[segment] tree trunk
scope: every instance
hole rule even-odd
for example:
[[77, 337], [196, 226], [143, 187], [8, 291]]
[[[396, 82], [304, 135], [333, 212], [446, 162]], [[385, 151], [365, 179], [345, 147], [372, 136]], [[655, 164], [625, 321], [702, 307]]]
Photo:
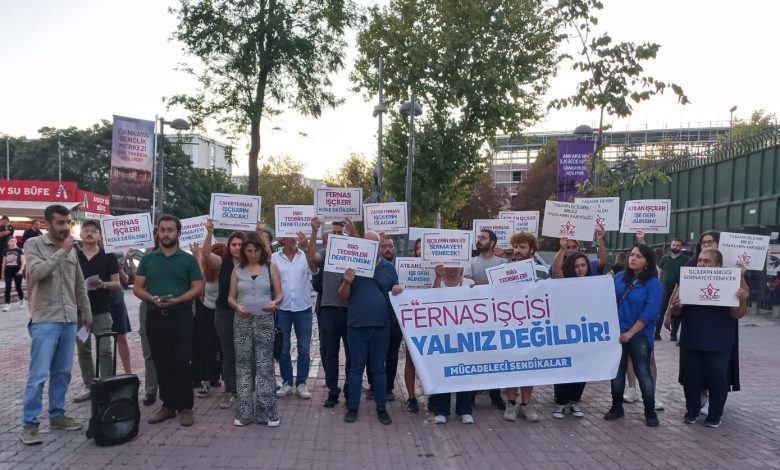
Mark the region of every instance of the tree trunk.
[[258, 162], [261, 144], [260, 139], [260, 118], [256, 119], [252, 119], [250, 126], [250, 140], [249, 159], [248, 194], [253, 195], [259, 195], [259, 177]]

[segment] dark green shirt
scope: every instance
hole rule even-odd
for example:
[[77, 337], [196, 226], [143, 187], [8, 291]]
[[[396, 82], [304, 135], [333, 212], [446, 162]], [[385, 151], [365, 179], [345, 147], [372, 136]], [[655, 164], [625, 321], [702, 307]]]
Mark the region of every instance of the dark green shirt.
[[159, 250], [148, 253], [142, 258], [137, 269], [137, 275], [146, 277], [146, 290], [152, 295], [159, 296], [170, 295], [177, 297], [190, 290], [192, 281], [202, 280], [202, 274], [195, 257], [178, 248], [172, 255], [166, 256]]
[[680, 273], [680, 268], [689, 262], [690, 258], [681, 254], [676, 259], [672, 258], [670, 254], [667, 254], [660, 259], [659, 266], [662, 270], [661, 280], [665, 291], [670, 293], [674, 288], [675, 284], [679, 283]]

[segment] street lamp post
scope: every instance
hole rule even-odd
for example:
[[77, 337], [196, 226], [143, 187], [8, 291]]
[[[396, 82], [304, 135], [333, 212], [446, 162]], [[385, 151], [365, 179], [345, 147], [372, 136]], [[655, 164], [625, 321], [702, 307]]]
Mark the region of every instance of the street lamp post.
[[164, 212], [165, 191], [164, 190], [164, 127], [167, 123], [171, 128], [178, 130], [186, 130], [190, 129], [189, 123], [183, 119], [175, 119], [171, 121], [167, 121], [162, 117], [159, 118], [160, 128], [160, 132], [158, 140], [158, 149], [159, 161], [157, 166], [158, 176], [158, 196], [155, 204], [155, 211], [158, 216]]
[[736, 110], [737, 110], [737, 106], [735, 105], [730, 108], [730, 127], [733, 127], [733, 115]]
[[[400, 106], [399, 111], [403, 116], [409, 117], [408, 132], [408, 149], [407, 172], [405, 198], [407, 207], [407, 221], [411, 221], [412, 193], [412, 183], [414, 160], [414, 117], [422, 115], [422, 106], [416, 101], [414, 91], [412, 91], [410, 101], [404, 103]], [[408, 234], [404, 239], [403, 254], [408, 256], [409, 240]]]
[[375, 173], [376, 183], [376, 201], [377, 203], [381, 202], [382, 196], [382, 170], [383, 148], [382, 136], [383, 134], [383, 115], [387, 110], [383, 102], [383, 58], [380, 56], [378, 67], [379, 90], [378, 99], [378, 104], [374, 107], [372, 115], [378, 118], [377, 145], [377, 160]]

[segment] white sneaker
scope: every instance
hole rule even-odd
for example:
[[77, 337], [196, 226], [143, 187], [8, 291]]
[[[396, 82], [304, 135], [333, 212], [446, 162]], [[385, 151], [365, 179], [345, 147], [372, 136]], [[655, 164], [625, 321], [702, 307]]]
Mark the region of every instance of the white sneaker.
[[461, 420], [463, 424], [474, 424], [474, 419], [472, 415], [468, 414], [461, 416]]
[[539, 419], [538, 415], [533, 405], [529, 403], [530, 404], [524, 405], [520, 404], [519, 409], [519, 413], [526, 421], [533, 422], [537, 422]]
[[279, 427], [280, 425], [280, 419], [275, 419], [277, 420], [270, 420], [267, 422], [267, 426], [270, 427]]
[[582, 418], [585, 414], [581, 407], [580, 407], [578, 403], [574, 402], [571, 402], [569, 406], [571, 412], [574, 417]]
[[554, 412], [552, 414], [553, 417], [557, 419], [561, 419], [565, 418], [566, 409], [566, 405], [556, 405]]
[[26, 302], [25, 299], [22, 299], [20, 302], [20, 307], [24, 308], [26, 306]]
[[434, 419], [434, 423], [437, 424], [445, 424], [447, 421], [447, 417], [442, 415], [436, 415]]
[[10, 308], [10, 305], [9, 304], [5, 304], [3, 308], [3, 312], [8, 312]]
[[515, 402], [514, 404], [510, 403], [507, 400], [505, 411], [504, 409], [503, 419], [507, 421], [515, 422], [517, 419], [519, 404]]
[[234, 419], [234, 425], [237, 426], [245, 426], [250, 423], [242, 423], [238, 418]]
[[700, 403], [702, 404], [700, 411], [701, 416], [702, 415], [708, 415], [709, 407], [709, 398], [707, 394], [706, 393], [702, 393], [701, 395], [701, 399]]
[[654, 409], [657, 411], [662, 411], [664, 410], [664, 406], [663, 402], [659, 399], [657, 399], [655, 400]]
[[625, 403], [633, 403], [639, 400], [640, 396], [638, 390], [635, 388], [629, 388], [624, 394], [623, 399]]
[[290, 384], [284, 383], [279, 389], [276, 393], [277, 397], [284, 397], [293, 393], [293, 388]]
[[308, 390], [305, 383], [301, 383], [303, 384], [299, 384], [296, 388], [296, 391], [298, 395], [301, 399], [309, 399], [311, 398], [311, 394]]

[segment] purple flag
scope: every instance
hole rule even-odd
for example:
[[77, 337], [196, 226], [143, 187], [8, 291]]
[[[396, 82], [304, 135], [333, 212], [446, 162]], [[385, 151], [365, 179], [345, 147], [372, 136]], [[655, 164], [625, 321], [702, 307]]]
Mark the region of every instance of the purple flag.
[[590, 173], [588, 167], [588, 158], [593, 153], [594, 147], [594, 140], [586, 140], [579, 139], [575, 140], [558, 140], [558, 180], [557, 201], [568, 202], [570, 197], [578, 196], [576, 184], [581, 183], [590, 178]]

